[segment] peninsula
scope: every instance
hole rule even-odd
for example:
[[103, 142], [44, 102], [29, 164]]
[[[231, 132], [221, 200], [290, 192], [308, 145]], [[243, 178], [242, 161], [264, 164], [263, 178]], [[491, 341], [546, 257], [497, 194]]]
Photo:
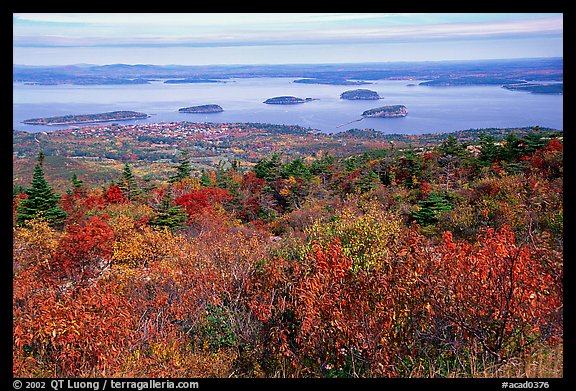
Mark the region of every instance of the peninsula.
[[30, 119], [23, 121], [24, 124], [39, 125], [64, 125], [73, 124], [90, 123], [103, 122], [118, 121], [140, 119], [150, 118], [149, 114], [131, 111], [112, 111], [114, 112], [109, 112], [94, 114], [67, 115], [63, 116], [46, 117]]
[[344, 92], [340, 95], [340, 99], [353, 100], [375, 100], [382, 99], [376, 91], [365, 89], [357, 89], [353, 90], [349, 90]]
[[501, 86], [504, 88], [510, 90], [525, 91], [538, 94], [563, 94], [563, 83], [536, 84], [534, 83], [522, 83], [520, 84], [512, 84]]
[[222, 107], [218, 105], [214, 104], [205, 104], [207, 105], [202, 105], [189, 107], [181, 108], [178, 110], [179, 112], [190, 113], [215, 113], [222, 112], [224, 111]]
[[278, 96], [280, 97], [275, 97], [267, 99], [262, 103], [269, 104], [278, 104], [282, 105], [295, 104], [299, 104], [309, 102], [317, 99], [309, 98], [300, 98], [292, 96]]
[[407, 108], [403, 105], [391, 105], [389, 106], [385, 106], [364, 111], [362, 114], [362, 118], [383, 117], [405, 117], [408, 113]]

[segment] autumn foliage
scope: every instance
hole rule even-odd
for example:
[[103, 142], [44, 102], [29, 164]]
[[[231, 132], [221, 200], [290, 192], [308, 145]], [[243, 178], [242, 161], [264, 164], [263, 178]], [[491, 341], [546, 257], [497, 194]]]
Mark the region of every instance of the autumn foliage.
[[[506, 150], [493, 152], [488, 160], [467, 155], [452, 142], [425, 153], [405, 153], [397, 159], [380, 155], [307, 163], [300, 159], [284, 163], [277, 156], [261, 162], [255, 171], [240, 173], [234, 168], [204, 173], [204, 184], [193, 178], [182, 178], [151, 189], [132, 187], [129, 200], [115, 184], [101, 189], [77, 188], [61, 199], [68, 218], [60, 228], [39, 217], [13, 229], [13, 374], [17, 377], [386, 377], [472, 376], [477, 362], [500, 366], [540, 346], [561, 344], [563, 335], [562, 143], [553, 139], [537, 148], [507, 158]], [[162, 224], [178, 213], [185, 213], [182, 225]]]

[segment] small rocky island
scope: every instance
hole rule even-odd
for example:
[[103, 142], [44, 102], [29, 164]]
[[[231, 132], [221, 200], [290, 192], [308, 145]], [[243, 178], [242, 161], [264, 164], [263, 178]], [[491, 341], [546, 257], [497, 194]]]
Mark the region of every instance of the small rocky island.
[[403, 105], [391, 105], [389, 106], [385, 106], [364, 111], [362, 114], [362, 118], [383, 117], [405, 117], [408, 113], [407, 108]]
[[262, 103], [269, 104], [277, 104], [281, 105], [298, 104], [304, 103], [312, 101], [317, 99], [309, 98], [300, 98], [292, 96], [278, 96], [280, 97], [275, 97], [267, 99]]
[[340, 95], [340, 99], [353, 100], [375, 100], [382, 99], [376, 91], [365, 89], [357, 89], [353, 90], [349, 90], [344, 92]]
[[207, 104], [205, 105], [193, 106], [189, 107], [181, 108], [178, 110], [179, 112], [190, 113], [217, 113], [222, 112], [224, 111], [222, 107], [218, 105], [214, 104]]
[[48, 117], [30, 119], [23, 121], [24, 124], [39, 125], [60, 125], [77, 124], [88, 123], [103, 122], [118, 121], [140, 119], [150, 118], [148, 114], [132, 111], [112, 111], [114, 112], [109, 112], [94, 114], [89, 114], [71, 115]]

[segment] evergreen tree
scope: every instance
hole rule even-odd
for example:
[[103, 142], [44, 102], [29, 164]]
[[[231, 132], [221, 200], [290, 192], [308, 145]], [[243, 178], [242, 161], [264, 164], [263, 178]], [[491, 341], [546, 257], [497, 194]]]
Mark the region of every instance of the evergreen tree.
[[129, 166], [127, 162], [123, 169], [122, 176], [118, 185], [118, 186], [122, 191], [124, 197], [129, 200], [134, 200], [139, 194], [137, 186], [136, 179]]
[[75, 192], [80, 192], [82, 191], [83, 181], [78, 179], [76, 173], [74, 173], [71, 179], [71, 181], [72, 189], [67, 190], [67, 194], [71, 195]]
[[257, 177], [264, 179], [268, 182], [272, 182], [280, 177], [280, 171], [282, 167], [281, 157], [281, 153], [274, 153], [268, 158], [264, 158], [257, 163], [254, 168], [254, 171]]
[[[531, 132], [522, 137], [522, 141], [525, 146], [526, 153], [532, 153], [537, 150], [545, 146], [548, 142], [548, 138], [545, 138], [543, 134], [535, 132]], [[535, 129], [536, 130], [540, 129], [537, 126]]]
[[282, 168], [281, 174], [283, 178], [288, 178], [292, 176], [296, 178], [301, 178], [307, 180], [310, 178], [311, 174], [309, 167], [305, 164], [301, 158], [297, 158], [290, 162], [291, 163], [286, 163]]
[[212, 187], [213, 185], [211, 180], [207, 172], [206, 172], [203, 168], [202, 173], [199, 179], [200, 184], [204, 187]]
[[481, 152], [479, 156], [479, 160], [488, 163], [498, 162], [503, 148], [497, 145], [494, 136], [488, 134], [482, 133], [479, 137], [480, 140]]
[[47, 182], [44, 176], [43, 167], [44, 153], [40, 152], [38, 156], [38, 162], [35, 167], [31, 187], [25, 191], [29, 198], [22, 199], [17, 209], [17, 225], [25, 225], [27, 221], [36, 218], [44, 218], [52, 225], [61, 224], [68, 215], [62, 210], [58, 204], [60, 200], [59, 196], [55, 194], [53, 190]]
[[230, 172], [226, 169], [225, 168], [225, 162], [221, 160], [220, 160], [217, 167], [216, 168], [215, 172], [216, 180], [216, 186], [220, 188], [226, 189], [231, 181], [231, 176], [232, 178], [231, 172]]
[[169, 182], [171, 183], [191, 177], [192, 169], [190, 162], [190, 159], [187, 151], [183, 151], [178, 165], [176, 174], [169, 179]]
[[451, 155], [460, 157], [464, 157], [466, 153], [466, 149], [459, 143], [457, 139], [454, 135], [450, 134], [446, 140], [442, 142], [438, 149], [443, 155]]
[[522, 140], [512, 133], [506, 138], [505, 146], [502, 153], [502, 158], [508, 162], [513, 161], [521, 157], [524, 152], [524, 148], [522, 146]]
[[380, 182], [380, 178], [373, 170], [369, 170], [367, 174], [363, 174], [356, 182], [357, 189], [362, 193], [368, 192], [376, 187]]
[[412, 216], [420, 225], [424, 226], [434, 224], [439, 221], [441, 215], [451, 210], [452, 206], [448, 200], [442, 195], [435, 192], [430, 192], [428, 198], [419, 201], [418, 204], [419, 210], [413, 212]]
[[318, 158], [312, 162], [310, 169], [311, 173], [315, 175], [324, 174], [331, 174], [331, 168], [334, 164], [334, 157], [325, 152]]
[[71, 184], [72, 182], [73, 189], [77, 189], [81, 187], [83, 185], [83, 181], [78, 179], [76, 173], [74, 173], [71, 179]]
[[151, 220], [150, 224], [154, 226], [167, 227], [171, 229], [175, 229], [183, 227], [187, 219], [187, 215], [184, 209], [179, 205], [171, 206], [171, 189], [169, 189], [169, 193], [162, 199], [162, 203], [155, 209], [157, 215]]

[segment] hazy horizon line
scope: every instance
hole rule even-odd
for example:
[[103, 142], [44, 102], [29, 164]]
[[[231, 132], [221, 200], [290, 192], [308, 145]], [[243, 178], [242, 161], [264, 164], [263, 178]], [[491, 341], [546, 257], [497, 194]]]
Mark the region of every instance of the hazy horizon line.
[[392, 64], [417, 63], [465, 62], [500, 61], [514, 61], [531, 60], [554, 59], [563, 59], [563, 56], [538, 56], [534, 57], [498, 58], [468, 59], [425, 60], [403, 60], [381, 61], [344, 62], [308, 63], [286, 63], [282, 64], [272, 63], [246, 63], [228, 64], [224, 63], [204, 64], [181, 64], [177, 63], [167, 64], [141, 63], [130, 63], [120, 62], [103, 64], [87, 63], [75, 63], [55, 65], [36, 65], [21, 63], [17, 64], [13, 64], [13, 67], [21, 66], [34, 68], [49, 67], [60, 67], [81, 66], [85, 67], [94, 66], [111, 66], [115, 65], [136, 66], [145, 66], [168, 67], [172, 66], [191, 67], [199, 67], [220, 66], [224, 67], [247, 66], [274, 66], [278, 67], [285, 66], [312, 66], [335, 65], [350, 65], [373, 64]]

